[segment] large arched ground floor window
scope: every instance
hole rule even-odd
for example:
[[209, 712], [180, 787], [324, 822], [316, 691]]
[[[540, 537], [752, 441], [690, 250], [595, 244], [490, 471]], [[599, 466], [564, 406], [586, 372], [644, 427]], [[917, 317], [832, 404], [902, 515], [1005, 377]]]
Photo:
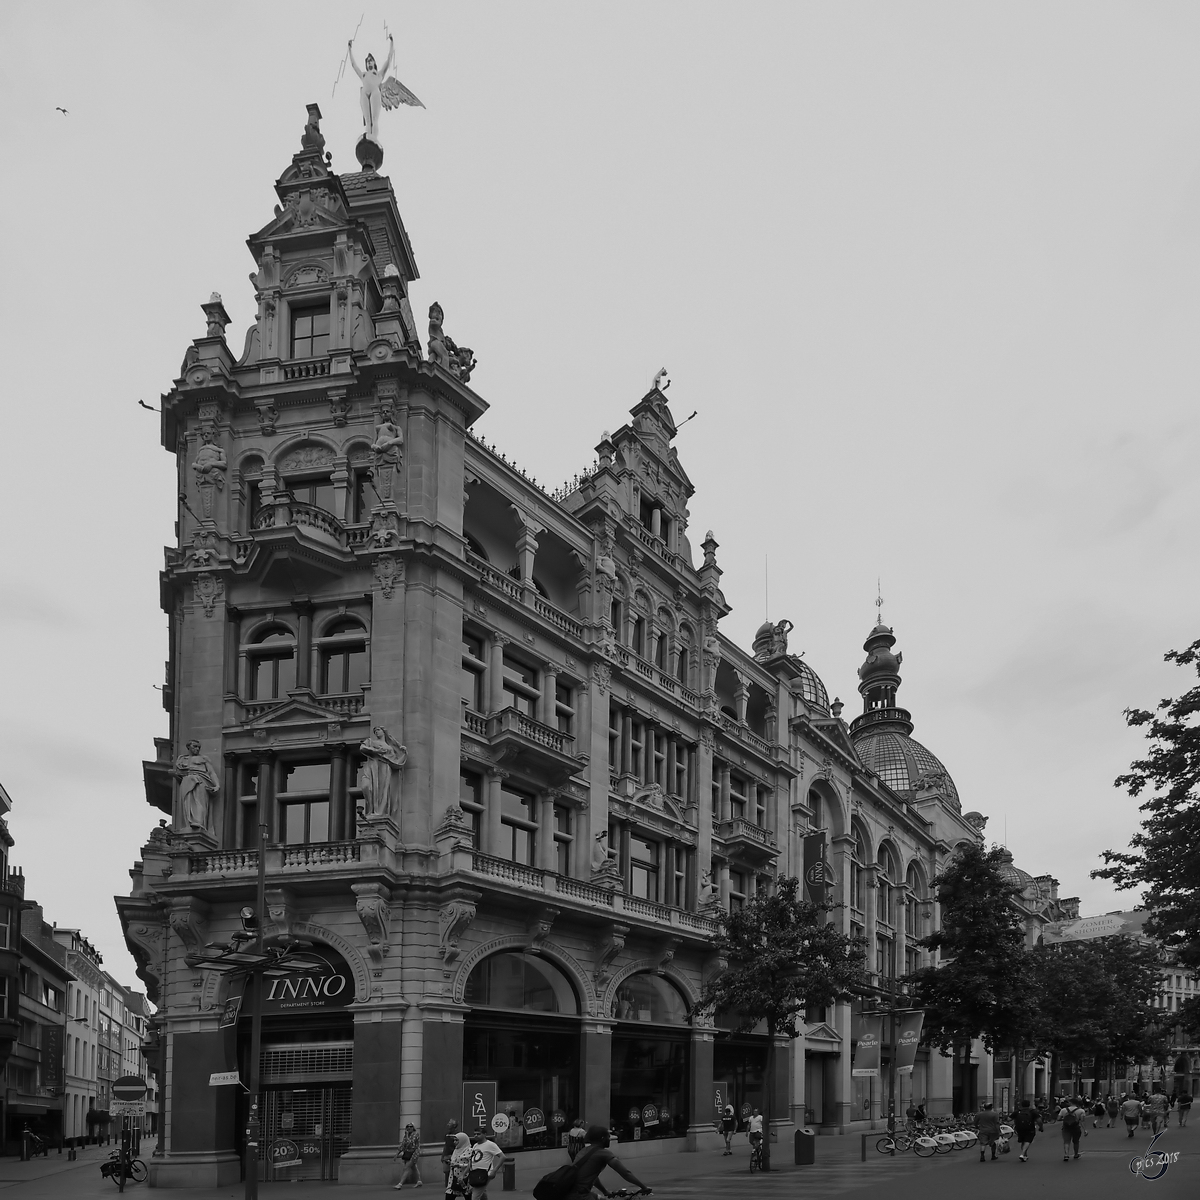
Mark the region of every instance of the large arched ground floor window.
[[572, 1120], [581, 1115], [579, 1090], [582, 1026], [576, 994], [565, 974], [544, 958], [518, 952], [501, 952], [479, 962], [468, 979], [464, 999], [471, 1009], [464, 1021], [463, 1084], [485, 1084], [489, 1103], [493, 1085], [495, 1111], [506, 1119], [492, 1125], [492, 1137], [504, 1150], [545, 1149], [559, 1145]]
[[691, 1029], [688, 1022], [687, 1005], [679, 991], [664, 978], [647, 972], [630, 976], [618, 990], [612, 1015], [619, 1021], [613, 1031], [610, 1088], [610, 1126], [618, 1131], [619, 1140], [644, 1140], [686, 1136], [690, 1115]]

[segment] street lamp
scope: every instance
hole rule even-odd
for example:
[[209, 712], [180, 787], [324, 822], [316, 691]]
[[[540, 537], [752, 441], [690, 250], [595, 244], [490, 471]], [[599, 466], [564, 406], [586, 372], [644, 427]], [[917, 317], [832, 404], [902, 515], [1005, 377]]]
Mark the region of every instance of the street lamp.
[[[301, 958], [296, 952], [308, 948], [312, 944], [295, 938], [273, 938], [269, 947], [264, 936], [266, 906], [265, 901], [265, 861], [266, 825], [259, 822], [256, 900], [255, 907], [244, 906], [239, 913], [245, 932], [235, 933], [227, 945], [209, 944], [204, 950], [215, 949], [217, 954], [192, 953], [184, 957], [187, 966], [228, 972], [231, 976], [244, 975], [251, 988], [251, 1024], [250, 1079], [247, 1089], [250, 1099], [249, 1118], [246, 1133], [245, 1168], [245, 1200], [257, 1200], [259, 1151], [261, 1124], [259, 1108], [262, 1017], [262, 979], [267, 975], [282, 976], [298, 969], [312, 969], [324, 966], [323, 960]], [[253, 952], [247, 952], [241, 948], [248, 941], [254, 941]]]

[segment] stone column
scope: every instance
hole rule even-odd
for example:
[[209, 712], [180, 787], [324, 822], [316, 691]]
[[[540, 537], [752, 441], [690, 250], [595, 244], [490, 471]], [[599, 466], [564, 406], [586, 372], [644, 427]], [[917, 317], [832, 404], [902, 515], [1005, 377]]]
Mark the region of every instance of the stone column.
[[[446, 1005], [429, 1006], [424, 1006], [421, 1046], [422, 1066], [419, 1118], [404, 1116], [417, 1124], [427, 1145], [440, 1145], [448, 1120], [455, 1119], [462, 1125], [462, 1068], [464, 1052], [464, 1019], [467, 1009], [463, 1006]], [[434, 1174], [432, 1162], [429, 1173]]]
[[552, 790], [542, 792], [538, 799], [538, 829], [535, 850], [535, 863], [540, 869], [552, 872], [556, 871], [556, 844], [554, 836], [555, 823], [554, 802], [558, 793]]
[[491, 641], [491, 663], [489, 673], [489, 713], [498, 713], [506, 706], [503, 687], [503, 657], [504, 647], [508, 645], [511, 639], [499, 632], [494, 632]]
[[712, 860], [712, 836], [713, 832], [712, 791], [713, 751], [714, 741], [712, 729], [705, 724], [700, 731], [700, 738], [694, 761], [694, 778], [691, 782], [695, 803], [697, 842], [693, 903], [697, 894], [703, 873], [710, 869]]
[[720, 762], [717, 767], [719, 782], [719, 808], [718, 813], [714, 814], [715, 819], [722, 821], [729, 820], [731, 816], [730, 799], [730, 789], [731, 771], [728, 763]]
[[399, 1005], [354, 1011], [354, 1043], [352, 1092], [351, 1147], [339, 1162], [339, 1181], [351, 1184], [380, 1184], [392, 1182], [397, 1173], [392, 1161], [396, 1150], [396, 1139], [403, 1122], [401, 1104], [405, 1081], [402, 1071], [402, 1010]]
[[580, 1097], [581, 1101], [581, 1113], [587, 1125], [598, 1124], [607, 1128], [610, 1120], [610, 1106], [612, 1037], [615, 1021], [604, 1019], [588, 1018], [583, 1021], [582, 1029]]
[[548, 662], [542, 671], [541, 682], [541, 710], [539, 716], [543, 724], [557, 729], [556, 708], [556, 689], [558, 668], [556, 664]]
[[487, 778], [487, 798], [482, 831], [484, 836], [484, 852], [492, 856], [507, 857], [502, 851], [503, 829], [501, 820], [502, 810], [501, 788], [504, 779], [508, 778], [508, 772], [491, 766], [486, 772]]
[[690, 1048], [691, 1057], [688, 1138], [688, 1150], [715, 1149], [721, 1139], [714, 1126], [715, 1110], [713, 1104], [713, 1059], [715, 1028], [693, 1026]]
[[348, 836], [348, 808], [347, 751], [345, 746], [335, 746], [332, 751], [330, 801], [330, 840], [339, 841], [346, 840]]

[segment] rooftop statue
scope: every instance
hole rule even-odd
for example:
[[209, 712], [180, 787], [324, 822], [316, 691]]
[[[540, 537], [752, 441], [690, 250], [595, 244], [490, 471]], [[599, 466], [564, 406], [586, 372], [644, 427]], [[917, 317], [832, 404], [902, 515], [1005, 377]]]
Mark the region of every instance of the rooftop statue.
[[424, 107], [423, 103], [408, 89], [394, 77], [383, 78], [391, 67], [394, 59], [394, 38], [388, 33], [389, 51], [382, 71], [378, 70], [374, 56], [368, 52], [365, 60], [364, 69], [360, 69], [354, 58], [352, 49], [353, 39], [348, 42], [348, 54], [350, 65], [361, 81], [360, 100], [364, 125], [364, 137], [375, 144], [379, 144], [378, 125], [381, 105], [390, 110], [402, 104]]

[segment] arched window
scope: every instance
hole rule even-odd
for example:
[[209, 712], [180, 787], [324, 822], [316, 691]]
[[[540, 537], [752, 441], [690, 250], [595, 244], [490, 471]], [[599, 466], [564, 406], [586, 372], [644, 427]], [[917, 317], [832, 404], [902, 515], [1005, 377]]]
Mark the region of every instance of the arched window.
[[881, 846], [877, 857], [878, 869], [877, 875], [878, 901], [877, 916], [891, 925], [895, 923], [894, 901], [896, 880], [895, 875], [894, 859], [888, 847]]
[[649, 973], [639, 972], [628, 977], [618, 990], [613, 1005], [613, 1017], [622, 1021], [635, 1021], [659, 1024], [688, 1025], [688, 1006], [677, 988], [663, 978]]
[[678, 647], [676, 667], [676, 676], [680, 683], [687, 687], [691, 686], [690, 676], [692, 655], [690, 630], [684, 625], [679, 631], [677, 643]]
[[925, 891], [923, 880], [915, 864], [910, 864], [906, 874], [905, 925], [906, 946], [905, 951], [905, 965], [906, 973], [910, 974], [920, 966], [920, 948], [915, 943], [926, 935], [927, 931], [924, 913]]
[[472, 971], [465, 987], [464, 1000], [469, 1006], [499, 1008], [574, 1016], [579, 1014], [579, 1004], [574, 990], [564, 973], [544, 958], [516, 952], [502, 952], [485, 958]]
[[624, 621], [624, 604], [619, 598], [613, 598], [610, 607], [610, 622], [617, 643], [623, 643], [625, 638]]
[[863, 868], [869, 861], [867, 854], [866, 841], [860, 829], [854, 828], [854, 847], [851, 860], [851, 906], [861, 912], [865, 912], [866, 905], [865, 874]]
[[259, 701], [284, 698], [296, 685], [295, 635], [283, 626], [272, 626], [257, 635], [253, 644], [247, 651], [247, 699]]
[[635, 653], [644, 658], [646, 654], [646, 620], [640, 615], [635, 618], [633, 622], [631, 647]]
[[350, 693], [359, 690], [369, 679], [366, 631], [357, 620], [347, 619], [335, 622], [327, 628], [318, 642], [320, 658], [320, 690], [322, 694]]

